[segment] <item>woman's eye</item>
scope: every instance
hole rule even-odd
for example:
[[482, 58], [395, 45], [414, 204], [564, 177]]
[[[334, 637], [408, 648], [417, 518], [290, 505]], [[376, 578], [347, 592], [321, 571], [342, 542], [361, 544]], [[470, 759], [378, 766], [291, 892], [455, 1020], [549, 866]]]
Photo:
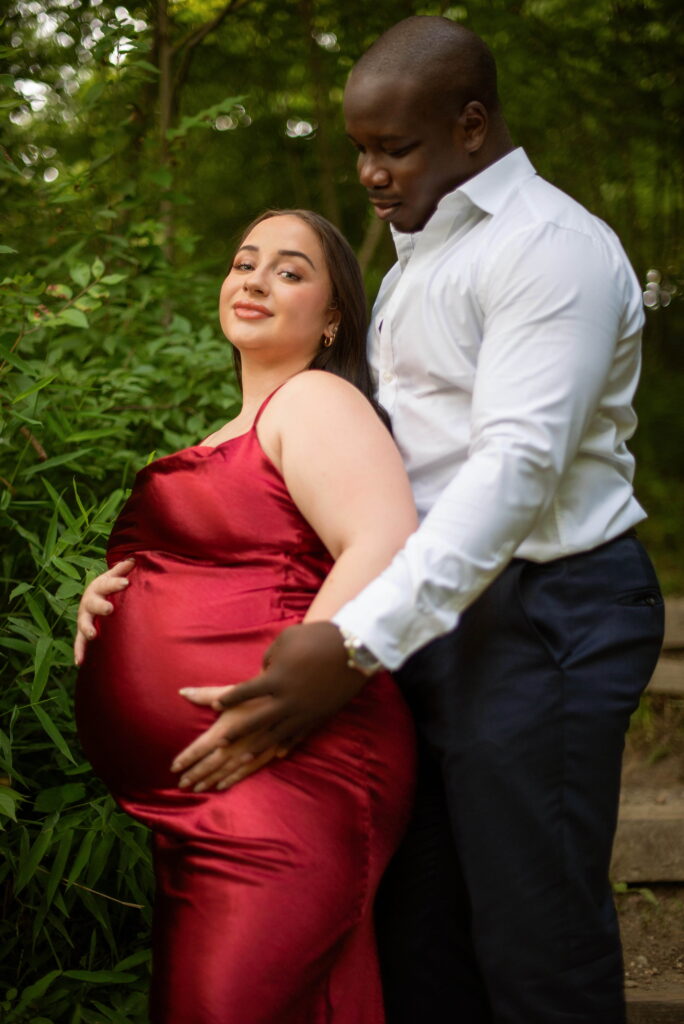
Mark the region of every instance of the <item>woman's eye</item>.
[[301, 280], [301, 276], [293, 271], [287, 270], [281, 270], [280, 273], [283, 276], [288, 280], [293, 280], [297, 281]]
[[253, 269], [253, 264], [245, 261], [238, 261], [233, 264], [232, 269], [235, 270], [249, 270]]

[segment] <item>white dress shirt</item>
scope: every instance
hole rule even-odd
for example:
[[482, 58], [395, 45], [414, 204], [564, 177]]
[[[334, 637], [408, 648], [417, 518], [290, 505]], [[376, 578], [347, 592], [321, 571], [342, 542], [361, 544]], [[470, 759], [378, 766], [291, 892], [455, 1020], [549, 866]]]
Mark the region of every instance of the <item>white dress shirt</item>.
[[334, 621], [354, 634], [389, 668], [399, 667], [412, 652], [457, 625], [459, 614], [515, 556], [541, 562], [592, 548], [617, 536], [645, 517], [632, 492], [634, 462], [625, 444], [637, 425], [632, 403], [640, 368], [640, 338], [643, 321], [641, 290], [617, 237], [606, 225], [537, 174], [522, 149], [516, 149], [443, 198], [423, 230], [413, 235], [393, 232], [399, 260], [384, 278], [374, 309], [370, 333], [370, 354], [381, 404], [388, 410], [414, 491], [421, 524], [388, 568], [334, 616]]

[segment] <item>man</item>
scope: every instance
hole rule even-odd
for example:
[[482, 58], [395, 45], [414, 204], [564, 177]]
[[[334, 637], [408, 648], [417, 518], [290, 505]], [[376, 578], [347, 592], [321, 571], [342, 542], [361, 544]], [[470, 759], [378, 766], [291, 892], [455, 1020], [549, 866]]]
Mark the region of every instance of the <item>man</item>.
[[415, 820], [388, 879], [380, 928], [389, 1022], [456, 1019], [464, 1024], [619, 1024], [624, 1021], [620, 945], [608, 878], [624, 732], [657, 658], [662, 632], [662, 602], [652, 568], [632, 529], [645, 516], [632, 494], [633, 461], [625, 445], [636, 425], [631, 403], [639, 371], [642, 313], [639, 287], [618, 241], [607, 227], [538, 176], [522, 151], [513, 149], [497, 97], [495, 63], [484, 42], [464, 28], [439, 17], [412, 17], [394, 26], [376, 42], [352, 70], [345, 96], [346, 129], [358, 152], [358, 176], [379, 216], [391, 224], [399, 260], [385, 278], [374, 310], [370, 344], [382, 404], [389, 410], [423, 523], [387, 570], [330, 622], [287, 629], [269, 651], [262, 675], [225, 695], [225, 708], [256, 697], [242, 725], [212, 730], [179, 765], [185, 768], [218, 742], [260, 728], [253, 752], [299, 738], [348, 700], [380, 664], [395, 671], [415, 714], [422, 757]]

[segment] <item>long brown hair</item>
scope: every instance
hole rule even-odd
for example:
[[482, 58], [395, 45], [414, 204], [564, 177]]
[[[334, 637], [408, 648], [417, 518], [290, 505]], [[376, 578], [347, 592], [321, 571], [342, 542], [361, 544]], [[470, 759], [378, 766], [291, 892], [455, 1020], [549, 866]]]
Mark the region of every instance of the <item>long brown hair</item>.
[[[332, 286], [332, 306], [340, 311], [340, 320], [334, 343], [329, 347], [321, 346], [308, 367], [334, 373], [357, 387], [371, 403], [389, 428], [389, 419], [386, 412], [375, 400], [371, 375], [366, 352], [366, 336], [368, 319], [363, 280], [358, 262], [349, 244], [339, 230], [325, 218], [312, 211], [301, 209], [273, 209], [264, 212], [249, 224], [241, 236], [239, 246], [255, 227], [264, 220], [281, 216], [295, 216], [304, 222], [314, 231], [321, 245]], [[238, 382], [241, 383], [241, 359], [239, 351], [233, 346], [233, 358]]]

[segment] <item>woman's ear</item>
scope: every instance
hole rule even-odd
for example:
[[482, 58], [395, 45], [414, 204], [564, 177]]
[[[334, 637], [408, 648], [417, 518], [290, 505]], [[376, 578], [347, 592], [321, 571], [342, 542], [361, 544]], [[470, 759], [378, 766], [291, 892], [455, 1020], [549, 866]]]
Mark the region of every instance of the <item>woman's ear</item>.
[[327, 334], [334, 330], [335, 334], [341, 321], [341, 314], [338, 308], [335, 306], [328, 309], [329, 316], [326, 323], [325, 332]]

